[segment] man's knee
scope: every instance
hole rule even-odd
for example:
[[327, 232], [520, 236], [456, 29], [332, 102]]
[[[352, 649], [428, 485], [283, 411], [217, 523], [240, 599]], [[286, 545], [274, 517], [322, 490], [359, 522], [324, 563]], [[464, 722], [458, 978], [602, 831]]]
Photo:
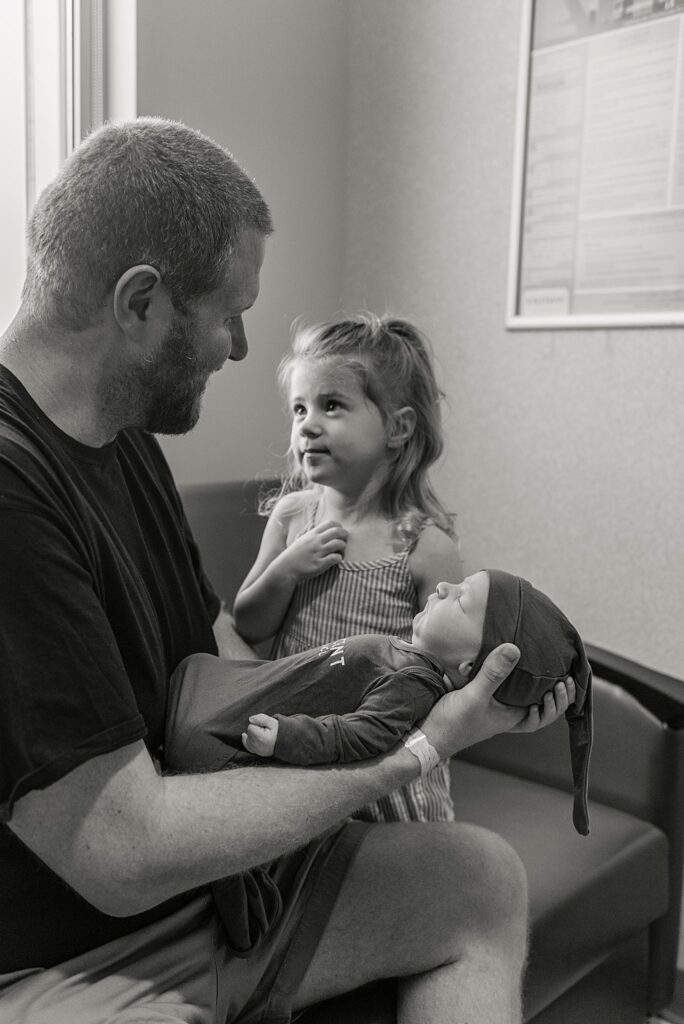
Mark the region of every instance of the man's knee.
[[527, 916], [527, 881], [524, 867], [519, 857], [508, 843], [495, 833], [475, 826], [459, 824], [439, 827], [426, 844], [425, 874], [430, 881], [429, 889], [436, 912], [448, 919], [459, 921], [461, 935], [465, 932], [487, 933], [509, 927], [525, 929]]
[[499, 836], [474, 826], [448, 823], [378, 825], [369, 830], [351, 867], [321, 941], [297, 997], [297, 1005], [305, 1005], [380, 977], [414, 975], [459, 960], [484, 948], [503, 962], [522, 961], [526, 944], [526, 884], [524, 870], [518, 856]]

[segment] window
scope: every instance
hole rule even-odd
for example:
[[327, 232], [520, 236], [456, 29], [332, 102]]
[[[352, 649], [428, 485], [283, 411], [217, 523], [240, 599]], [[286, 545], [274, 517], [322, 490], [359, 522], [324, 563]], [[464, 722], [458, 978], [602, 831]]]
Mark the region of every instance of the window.
[[1, 0], [0, 5], [0, 128], [3, 140], [3, 157], [0, 173], [0, 233], [3, 243], [0, 253], [0, 332], [6, 328], [17, 310], [25, 265], [25, 224], [36, 198], [46, 183], [52, 178], [67, 155], [89, 130], [102, 122], [104, 113], [103, 0]]

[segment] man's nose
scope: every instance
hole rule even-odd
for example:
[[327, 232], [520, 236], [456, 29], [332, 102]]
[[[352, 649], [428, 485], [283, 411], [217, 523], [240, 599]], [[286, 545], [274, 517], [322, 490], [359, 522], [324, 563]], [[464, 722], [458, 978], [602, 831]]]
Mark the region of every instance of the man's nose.
[[237, 317], [232, 320], [230, 325], [231, 343], [231, 349], [229, 357], [230, 361], [240, 361], [244, 359], [248, 352], [248, 345], [244, 328], [242, 317]]

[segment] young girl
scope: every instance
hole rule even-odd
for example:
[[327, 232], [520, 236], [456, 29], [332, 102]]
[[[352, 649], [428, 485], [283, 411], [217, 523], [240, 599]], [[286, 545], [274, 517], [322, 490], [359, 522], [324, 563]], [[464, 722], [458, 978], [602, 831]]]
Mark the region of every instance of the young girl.
[[[279, 383], [288, 400], [292, 418], [290, 471], [271, 507], [259, 554], [236, 597], [234, 613], [238, 631], [253, 644], [274, 636], [273, 657], [282, 657], [324, 645], [339, 637], [380, 632], [411, 640], [413, 619], [441, 579], [457, 582], [464, 578], [451, 518], [430, 487], [428, 471], [443, 449], [439, 404], [442, 396], [436, 383], [427, 340], [407, 321], [395, 318], [361, 315], [295, 330], [292, 348], [279, 367]], [[357, 816], [371, 821], [452, 820], [448, 765], [440, 764], [430, 775], [364, 808]]]

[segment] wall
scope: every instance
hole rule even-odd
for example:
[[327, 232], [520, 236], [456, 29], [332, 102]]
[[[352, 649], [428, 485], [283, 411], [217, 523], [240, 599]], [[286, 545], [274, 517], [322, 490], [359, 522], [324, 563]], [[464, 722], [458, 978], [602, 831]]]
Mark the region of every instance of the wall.
[[272, 379], [295, 315], [327, 316], [341, 308], [388, 308], [413, 318], [432, 337], [447, 405], [448, 456], [435, 476], [443, 495], [456, 511], [467, 567], [494, 564], [527, 575], [557, 598], [589, 639], [674, 675], [684, 675], [678, 644], [684, 612], [683, 474], [677, 472], [684, 421], [684, 349], [681, 329], [507, 333], [504, 323], [520, 3], [464, 5], [445, 0], [287, 0], [205, 1], [190, 8], [180, 0], [146, 0], [138, 5], [138, 112], [179, 118], [205, 131], [232, 150], [257, 181], [273, 208], [277, 231], [269, 242], [259, 303], [245, 317], [252, 350], [246, 363], [228, 366], [210, 382], [200, 423], [189, 436], [163, 442], [180, 482], [223, 479], [277, 471], [285, 445], [285, 423]]
[[494, 564], [528, 575], [561, 603], [590, 640], [678, 676], [684, 675], [678, 642], [684, 615], [684, 524], [679, 512], [684, 500], [684, 476], [677, 471], [684, 426], [684, 349], [681, 329], [507, 332], [504, 327], [512, 161], [521, 2], [457, 5], [448, 0], [287, 0], [234, 0], [229, 4], [208, 0], [189, 8], [182, 0], [146, 0], [138, 5], [138, 110], [183, 119], [232, 149], [260, 185], [273, 208], [277, 232], [269, 242], [260, 300], [245, 318], [252, 348], [245, 364], [229, 365], [211, 381], [199, 426], [185, 438], [164, 441], [180, 482], [249, 476], [279, 469], [286, 427], [272, 380], [295, 315], [327, 316], [341, 308], [387, 308], [414, 318], [433, 339], [442, 386], [448, 397], [445, 418], [449, 448], [435, 479], [457, 518], [467, 567]]
[[301, 313], [318, 319], [338, 307], [344, 240], [344, 146], [346, 122], [346, 5], [338, 0], [230, 0], [204, 0], [190, 5], [183, 0], [142, 0], [138, 4], [138, 113], [179, 119], [208, 134], [230, 150], [259, 185], [271, 207], [276, 229], [268, 244], [259, 302], [244, 318], [251, 350], [245, 363], [229, 364], [210, 381], [199, 425], [186, 437], [162, 441], [177, 478], [181, 483], [248, 477], [279, 471], [287, 447], [286, 428], [274, 382], [276, 364], [288, 345], [290, 323]]
[[562, 605], [588, 639], [667, 672], [684, 677], [680, 647], [684, 614], [684, 476], [679, 468], [684, 426], [684, 332], [680, 329], [511, 333], [504, 329], [520, 3], [453, 4], [450, 0], [373, 0], [351, 0], [347, 238], [343, 297], [345, 306], [388, 307], [415, 319], [432, 338], [448, 405], [446, 416], [449, 452], [435, 479], [458, 518], [466, 566], [496, 565], [530, 577]]

